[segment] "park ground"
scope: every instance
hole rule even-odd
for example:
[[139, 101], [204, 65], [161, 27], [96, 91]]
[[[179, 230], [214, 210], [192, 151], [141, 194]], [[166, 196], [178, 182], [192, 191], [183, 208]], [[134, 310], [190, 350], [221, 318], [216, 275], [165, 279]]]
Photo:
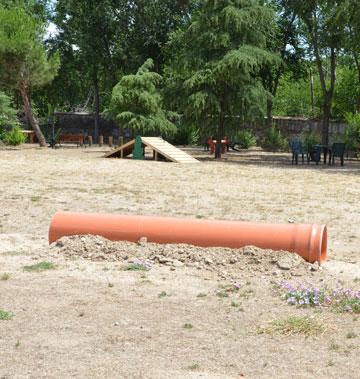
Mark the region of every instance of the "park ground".
[[[220, 378], [359, 378], [360, 315], [350, 312], [340, 313], [328, 308], [299, 308], [286, 304], [275, 288], [283, 278], [292, 283], [312, 282], [317, 285], [332, 288], [342, 287], [359, 289], [360, 277], [360, 162], [346, 162], [345, 166], [307, 165], [291, 166], [289, 154], [264, 153], [256, 150], [229, 154], [220, 162], [211, 161], [201, 148], [186, 149], [203, 160], [200, 164], [184, 165], [162, 162], [109, 159], [101, 158], [107, 148], [90, 148], [38, 149], [34, 146], [0, 150], [0, 309], [9, 320], [0, 320], [0, 378]], [[48, 247], [47, 236], [50, 220], [57, 210], [116, 213], [286, 223], [287, 222], [328, 224], [328, 261], [319, 269], [304, 262], [287, 270], [278, 261], [280, 253], [274, 253], [274, 260], [262, 260], [260, 249], [250, 249], [251, 257], [237, 260], [236, 253], [226, 249], [200, 251], [188, 246], [167, 246], [166, 259], [152, 261], [149, 271], [124, 270], [133, 263], [126, 255], [142, 258], [151, 258], [150, 252], [163, 249], [144, 242], [142, 245], [118, 244], [123, 254], [101, 254], [104, 241], [94, 239], [65, 241], [63, 245]], [[298, 335], [295, 329], [274, 328], [294, 316], [306, 323]], [[184, 261], [172, 260], [171, 253], [186, 254]], [[92, 254], [95, 244], [101, 253]]]

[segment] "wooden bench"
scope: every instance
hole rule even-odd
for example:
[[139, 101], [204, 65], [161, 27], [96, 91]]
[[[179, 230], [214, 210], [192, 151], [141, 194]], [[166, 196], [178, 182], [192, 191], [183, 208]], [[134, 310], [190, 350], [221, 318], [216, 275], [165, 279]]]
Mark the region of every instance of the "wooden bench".
[[60, 145], [63, 143], [76, 144], [78, 148], [80, 146], [81, 148], [84, 144], [84, 136], [81, 134], [61, 134], [58, 139], [57, 141]]

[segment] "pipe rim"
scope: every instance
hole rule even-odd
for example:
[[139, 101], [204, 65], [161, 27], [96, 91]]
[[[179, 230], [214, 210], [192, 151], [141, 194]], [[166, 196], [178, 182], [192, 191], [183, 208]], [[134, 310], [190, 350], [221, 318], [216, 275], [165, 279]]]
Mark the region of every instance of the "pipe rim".
[[320, 257], [319, 264], [327, 259], [327, 226], [325, 225], [323, 225], [321, 229], [320, 240]]

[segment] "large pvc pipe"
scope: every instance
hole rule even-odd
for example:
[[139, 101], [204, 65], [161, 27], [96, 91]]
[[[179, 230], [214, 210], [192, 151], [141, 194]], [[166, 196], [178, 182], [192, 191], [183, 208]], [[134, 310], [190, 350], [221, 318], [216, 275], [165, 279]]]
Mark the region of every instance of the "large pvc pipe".
[[147, 237], [148, 242], [161, 243], [183, 243], [206, 247], [219, 247], [240, 248], [250, 244], [260, 248], [276, 250], [284, 250], [296, 253], [309, 262], [321, 262], [327, 259], [327, 229], [325, 225], [289, 224], [272, 224], [228, 221], [205, 220], [140, 216], [59, 212], [52, 219], [49, 231], [49, 244], [64, 236], [89, 234], [102, 236], [110, 240], [123, 240], [136, 242], [142, 237]]

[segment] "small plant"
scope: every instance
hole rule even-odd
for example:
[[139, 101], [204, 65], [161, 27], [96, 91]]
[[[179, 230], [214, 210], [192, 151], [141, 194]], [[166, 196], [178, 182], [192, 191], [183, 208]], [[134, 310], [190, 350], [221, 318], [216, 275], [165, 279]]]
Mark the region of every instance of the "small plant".
[[337, 353], [340, 349], [341, 348], [340, 345], [335, 343], [336, 342], [331, 342], [329, 346], [329, 350], [332, 351], [336, 351]]
[[197, 298], [202, 298], [207, 296], [207, 294], [205, 293], [199, 293], [198, 295], [197, 293]]
[[355, 333], [352, 331], [351, 331], [346, 334], [346, 338], [350, 339], [355, 338], [357, 337], [356, 333]]
[[324, 332], [326, 329], [323, 323], [321, 323], [314, 319], [307, 316], [303, 317], [292, 316], [285, 319], [275, 320], [270, 322], [269, 326], [265, 327], [261, 327], [258, 329], [258, 333], [263, 334], [263, 333], [272, 334], [279, 334], [291, 336], [292, 335], [303, 335], [307, 336], [316, 335]]
[[241, 287], [242, 286], [238, 283], [236, 282], [231, 284], [225, 285], [221, 285], [215, 290], [215, 294], [219, 297], [223, 298], [225, 297], [229, 297], [229, 293], [233, 293], [239, 291], [239, 290]]
[[167, 296], [168, 296], [166, 292], [164, 291], [162, 291], [162, 292], [158, 294], [159, 299], [160, 298], [163, 298]]
[[5, 144], [13, 146], [16, 146], [25, 143], [26, 139], [26, 137], [22, 132], [19, 126], [16, 126], [13, 128], [8, 132], [6, 132], [3, 139]]
[[266, 149], [266, 150], [275, 151], [284, 151], [288, 150], [289, 147], [287, 139], [282, 136], [281, 132], [277, 128], [274, 124], [266, 131], [265, 137], [262, 143], [262, 147]]
[[29, 272], [40, 272], [42, 271], [55, 269], [56, 267], [53, 263], [45, 261], [32, 265], [26, 266], [24, 266], [24, 271]]
[[321, 306], [326, 307], [330, 307], [334, 310], [342, 312], [360, 313], [360, 290], [356, 291], [351, 289], [347, 289], [339, 288], [334, 290], [330, 290], [327, 288], [320, 289], [313, 285], [308, 283], [303, 283], [295, 286], [286, 281], [279, 282], [279, 288], [283, 298], [288, 304], [303, 307], [317, 307]]
[[194, 326], [190, 323], [185, 323], [183, 326], [184, 329], [192, 329], [193, 327]]
[[197, 363], [195, 363], [187, 367], [187, 369], [192, 370], [196, 370], [200, 368], [200, 365]]
[[244, 149], [248, 149], [251, 147], [256, 145], [256, 137], [252, 134], [250, 130], [244, 129], [237, 131], [233, 139], [235, 143], [236, 142]]
[[2, 274], [0, 279], [3, 281], [6, 281], [10, 279], [10, 274], [6, 273]]
[[0, 320], [11, 320], [13, 318], [13, 314], [10, 312], [2, 310], [0, 310]]
[[18, 339], [15, 345], [15, 348], [19, 348], [21, 343], [20, 342]]
[[126, 271], [148, 271], [152, 268], [151, 263], [147, 260], [137, 260], [125, 266], [124, 269]]
[[232, 308], [233, 307], [239, 307], [239, 304], [237, 302], [233, 301], [231, 303]]

